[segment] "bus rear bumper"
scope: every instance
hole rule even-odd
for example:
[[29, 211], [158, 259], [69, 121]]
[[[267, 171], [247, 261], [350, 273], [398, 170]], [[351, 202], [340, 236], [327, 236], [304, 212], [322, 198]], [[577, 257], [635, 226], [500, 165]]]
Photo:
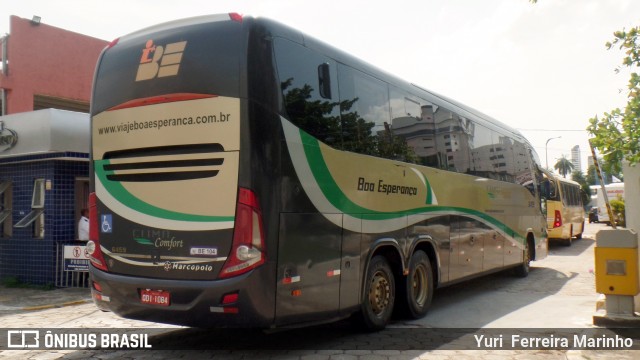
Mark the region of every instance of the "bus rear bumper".
[[[212, 281], [168, 280], [132, 277], [104, 272], [91, 266], [91, 289], [94, 302], [101, 310], [110, 311], [125, 318], [178, 325], [201, 327], [226, 327], [267, 328], [273, 324], [275, 307], [269, 300], [269, 289], [265, 288], [264, 281], [257, 281], [264, 276], [255, 273], [265, 268], [263, 267], [234, 278]], [[170, 301], [167, 306], [142, 303], [141, 292], [147, 289], [168, 292]], [[231, 295], [224, 304], [225, 295]], [[234, 294], [238, 294], [236, 300]]]

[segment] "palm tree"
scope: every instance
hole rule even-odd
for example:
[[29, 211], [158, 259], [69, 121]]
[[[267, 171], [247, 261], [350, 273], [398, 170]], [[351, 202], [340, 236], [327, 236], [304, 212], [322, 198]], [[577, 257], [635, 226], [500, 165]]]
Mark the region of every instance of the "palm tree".
[[562, 156], [557, 162], [554, 166], [554, 169], [558, 170], [558, 171], [562, 176], [566, 178], [566, 175], [571, 173], [574, 167], [572, 163], [569, 159], [566, 158], [566, 155], [562, 155]]

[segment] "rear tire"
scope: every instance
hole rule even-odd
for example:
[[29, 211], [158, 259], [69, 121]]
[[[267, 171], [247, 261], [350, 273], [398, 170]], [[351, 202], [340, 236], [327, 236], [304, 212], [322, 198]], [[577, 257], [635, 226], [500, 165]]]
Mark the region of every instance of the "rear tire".
[[405, 293], [406, 301], [406, 309], [407, 315], [414, 319], [418, 319], [425, 316], [430, 306], [432, 300], [434, 284], [433, 283], [433, 275], [432, 270], [428, 256], [422, 250], [418, 250], [413, 255], [410, 261], [409, 273], [406, 279]]
[[576, 239], [582, 239], [585, 226], [584, 221], [582, 224], [581, 231], [580, 233], [576, 235]]
[[572, 245], [573, 229], [573, 228], [571, 225], [570, 232], [568, 239], [565, 240], [564, 245], [568, 247]]
[[523, 260], [522, 264], [515, 268], [514, 272], [516, 276], [523, 278], [528, 276], [530, 271], [530, 266], [532, 250], [530, 244], [529, 237], [525, 242], [525, 248], [523, 251]]
[[395, 281], [393, 273], [385, 257], [378, 255], [373, 257], [367, 270], [363, 301], [362, 300], [360, 315], [362, 324], [366, 330], [373, 331], [383, 330], [391, 318], [395, 300]]

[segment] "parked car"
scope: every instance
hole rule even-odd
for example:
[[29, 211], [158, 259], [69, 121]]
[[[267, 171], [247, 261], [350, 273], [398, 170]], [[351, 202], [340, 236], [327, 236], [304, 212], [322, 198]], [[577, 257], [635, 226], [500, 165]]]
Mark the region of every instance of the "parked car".
[[597, 207], [593, 207], [589, 210], [588, 217], [589, 223], [598, 222], [599, 222], [598, 212], [598, 208]]

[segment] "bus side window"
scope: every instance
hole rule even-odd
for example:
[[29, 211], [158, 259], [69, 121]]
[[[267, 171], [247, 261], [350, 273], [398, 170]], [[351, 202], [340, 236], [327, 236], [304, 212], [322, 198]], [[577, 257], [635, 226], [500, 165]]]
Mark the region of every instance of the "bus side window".
[[433, 113], [435, 125], [437, 151], [440, 158], [440, 167], [447, 170], [465, 173], [469, 171], [470, 167], [470, 133], [473, 133], [474, 124], [459, 116], [454, 112], [439, 105]]
[[544, 178], [539, 184], [539, 193], [541, 198], [548, 199], [549, 189], [549, 182], [547, 178]]
[[496, 170], [497, 176], [499, 180], [512, 183], [515, 183], [516, 171], [516, 167], [514, 149], [514, 141], [511, 137], [503, 135], [495, 131], [492, 131], [495, 153], [496, 158], [494, 164], [497, 164]]
[[409, 93], [392, 86], [390, 86], [391, 127], [392, 136], [396, 137], [396, 142], [401, 139], [404, 144], [399, 144], [402, 146], [406, 145], [415, 157], [412, 162], [427, 166], [438, 167], [438, 161], [434, 117], [434, 105]]
[[389, 138], [390, 131], [389, 126], [391, 122], [389, 107], [389, 97], [387, 84], [367, 74], [339, 63], [338, 72], [340, 99], [340, 106], [342, 125], [343, 148], [348, 151], [375, 156], [388, 157], [379, 145], [385, 138]]
[[283, 111], [286, 118], [297, 126], [317, 139], [330, 146], [341, 148], [341, 128], [338, 102], [331, 102], [331, 93], [337, 93], [336, 83], [329, 80], [337, 77], [336, 65], [334, 61], [296, 43], [277, 37], [274, 41], [274, 47], [283, 100]]
[[555, 200], [557, 197], [557, 192], [556, 185], [555, 181], [549, 181], [549, 189], [548, 193], [549, 199]]
[[562, 183], [561, 186], [562, 197], [562, 201], [565, 206], [569, 206], [573, 205], [573, 193], [572, 189], [569, 185]]
[[491, 179], [499, 179], [499, 171], [506, 169], [506, 163], [505, 154], [506, 148], [494, 143], [494, 137], [491, 130], [484, 126], [476, 124], [471, 128], [472, 132], [469, 136], [474, 140], [469, 142], [471, 159], [470, 167], [468, 172], [469, 174]]

